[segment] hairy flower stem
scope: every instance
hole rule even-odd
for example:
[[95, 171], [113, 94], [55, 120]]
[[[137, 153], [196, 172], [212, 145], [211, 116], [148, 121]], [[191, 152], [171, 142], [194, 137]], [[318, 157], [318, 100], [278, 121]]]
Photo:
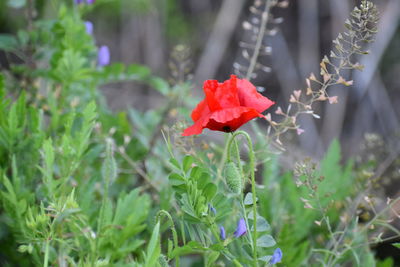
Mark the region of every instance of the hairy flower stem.
[[[222, 178], [222, 174], [224, 167], [224, 165], [227, 159], [228, 151], [228, 142], [226, 142], [226, 144], [224, 148], [223, 153], [221, 157], [221, 159], [218, 166], [217, 174], [217, 178], [216, 183], [218, 183]], [[225, 140], [227, 139], [226, 137]], [[228, 138], [229, 140], [229, 137]]]
[[[157, 213], [156, 217], [156, 221], [161, 223], [160, 220], [162, 215], [163, 215], [168, 218], [168, 219], [171, 223], [172, 224], [171, 229], [173, 236], [173, 240], [175, 248], [178, 248], [179, 246], [178, 241], [178, 237], [173, 219], [172, 218], [168, 211], [162, 210], [161, 210]], [[180, 265], [180, 260], [178, 254], [175, 258], [175, 267], [179, 267]]]
[[50, 238], [47, 238], [45, 247], [45, 251], [44, 262], [43, 266], [46, 267], [48, 266], [49, 256], [50, 242]]
[[[241, 184], [242, 182], [242, 191], [247, 181], [246, 180], [245, 176], [241, 162], [240, 153], [240, 151], [237, 140], [234, 138], [233, 140], [235, 148], [235, 152], [237, 159], [239, 171], [242, 179]], [[244, 202], [244, 197], [241, 193], [239, 196], [241, 207], [243, 212], [244, 220], [245, 218], [246, 227], [250, 226], [249, 225], [248, 218], [245, 205]], [[252, 250], [253, 250], [254, 246], [254, 242], [253, 242], [252, 238], [249, 238]]]
[[235, 138], [239, 135], [243, 135], [245, 137], [248, 144], [249, 152], [249, 164], [251, 175], [252, 205], [253, 213], [253, 230], [251, 233], [250, 229], [244, 203], [243, 202], [243, 196], [241, 196], [241, 203], [243, 208], [244, 216], [248, 230], [251, 234], [252, 238], [251, 244], [253, 257], [253, 266], [258, 267], [257, 248], [257, 215], [256, 196], [255, 173], [255, 157], [252, 142], [250, 137], [247, 132], [242, 131], [238, 131], [233, 133], [228, 140], [228, 150], [227, 160], [230, 161], [230, 151], [232, 143], [235, 143], [237, 158], [238, 156], [238, 163], [239, 169], [245, 182], [247, 180], [244, 175], [240, 160], [240, 153], [238, 145]]
[[256, 66], [259, 54], [260, 51], [267, 26], [269, 15], [271, 4], [271, 0], [267, 0], [265, 4], [265, 8], [263, 14], [262, 12], [261, 19], [260, 28], [258, 33], [255, 47], [250, 62], [249, 68], [247, 69], [246, 78], [247, 80], [251, 80], [251, 76], [254, 71], [255, 67]]

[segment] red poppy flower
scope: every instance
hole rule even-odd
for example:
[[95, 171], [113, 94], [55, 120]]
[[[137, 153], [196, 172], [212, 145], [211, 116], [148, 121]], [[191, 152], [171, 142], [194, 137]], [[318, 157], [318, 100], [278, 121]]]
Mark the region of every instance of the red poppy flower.
[[205, 80], [203, 87], [205, 97], [192, 112], [191, 117], [194, 122], [194, 124], [183, 131], [182, 136], [188, 136], [202, 133], [204, 128], [217, 131], [230, 132], [234, 131], [247, 122], [257, 117], [265, 117], [261, 113], [274, 104], [274, 102], [258, 93], [254, 85], [244, 79], [237, 79], [236, 75], [231, 75], [230, 79], [222, 83], [215, 80]]

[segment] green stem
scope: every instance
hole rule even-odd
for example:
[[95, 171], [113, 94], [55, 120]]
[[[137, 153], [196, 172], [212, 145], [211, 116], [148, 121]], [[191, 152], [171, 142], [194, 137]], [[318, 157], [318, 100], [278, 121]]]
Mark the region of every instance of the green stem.
[[[250, 136], [246, 132], [242, 131], [238, 131], [233, 133], [228, 141], [228, 150], [227, 160], [230, 161], [230, 149], [233, 142], [238, 135], [243, 135], [246, 139], [248, 144], [249, 152], [249, 164], [251, 175], [251, 182], [252, 198], [253, 202], [252, 206], [253, 212], [253, 231], [251, 232], [252, 238], [252, 243], [251, 241], [253, 253], [253, 266], [258, 267], [257, 250], [257, 219], [256, 192], [255, 169], [255, 157], [252, 142]], [[239, 160], [238, 164], [241, 172], [243, 175], [242, 165], [241, 167], [239, 149], [236, 142], [236, 148], [237, 146], [236, 152], [238, 156]], [[247, 219], [247, 214], [246, 214], [242, 195], [242, 204], [244, 211], [244, 215], [246, 221]], [[250, 225], [246, 222], [248, 227]], [[244, 178], [246, 182], [247, 179]], [[250, 229], [249, 230], [250, 233]]]
[[[241, 162], [240, 151], [237, 140], [234, 137], [233, 142], [235, 147], [235, 151], [236, 155], [240, 174], [242, 177], [242, 182], [241, 180], [243, 187], [241, 188], [244, 188], [247, 182], [246, 176], [243, 170], [243, 168]], [[244, 202], [243, 200], [244, 196], [241, 194], [239, 197], [246, 225], [247, 226], [249, 226], [248, 218]], [[250, 237], [250, 242], [252, 250], [253, 250], [254, 246], [254, 243], [252, 239]], [[228, 162], [230, 160], [229, 158]]]
[[[240, 197], [240, 202], [243, 212], [246, 225], [247, 226], [249, 226], [248, 218], [245, 206], [243, 199], [243, 196], [242, 195], [238, 196]], [[252, 251], [254, 251], [254, 246], [252, 237], [249, 238]]]
[[50, 240], [49, 236], [46, 241], [45, 249], [45, 253], [44, 262], [43, 266], [46, 267], [48, 266], [49, 254]]
[[[172, 225], [171, 230], [173, 235], [173, 239], [175, 248], [178, 248], [178, 237], [175, 226], [174, 222], [171, 215], [166, 211], [164, 210], [160, 210], [157, 214], [157, 216], [156, 217], [158, 222], [160, 222], [160, 217], [163, 215], [168, 218]], [[175, 259], [175, 266], [178, 267], [180, 266], [180, 261], [179, 256], [176, 256]]]
[[[246, 180], [245, 174], [243, 170], [243, 167], [241, 163], [240, 151], [237, 140], [235, 139], [233, 139], [233, 142], [235, 147], [235, 151], [237, 159], [237, 164], [241, 175], [243, 179], [242, 183], [243, 187], [245, 186], [247, 181]], [[229, 163], [229, 160], [228, 161]]]
[[103, 227], [104, 215], [107, 201], [108, 197], [109, 186], [110, 180], [108, 174], [105, 178], [104, 192], [103, 196], [102, 203], [99, 215], [98, 223], [95, 246], [95, 254], [93, 260], [93, 264], [98, 254], [99, 241], [101, 232]]
[[95, 254], [93, 260], [93, 264], [98, 254], [99, 241], [103, 226], [104, 218], [105, 215], [104, 215], [107, 203], [109, 191], [110, 177], [109, 173], [108, 175], [107, 173], [104, 178], [105, 179], [104, 183], [104, 192], [102, 200], [102, 202], [99, 214], [97, 229], [95, 245]]
[[217, 178], [216, 182], [218, 185], [218, 183], [222, 178], [222, 173], [224, 166], [224, 164], [227, 158], [228, 150], [228, 142], [226, 142], [226, 144], [224, 148], [222, 156], [218, 166], [217, 173]]
[[214, 223], [216, 222], [209, 222], [210, 226], [209, 228], [214, 236], [218, 242], [221, 242], [220, 236], [216, 230], [215, 231], [216, 227], [218, 230], [218, 226]]

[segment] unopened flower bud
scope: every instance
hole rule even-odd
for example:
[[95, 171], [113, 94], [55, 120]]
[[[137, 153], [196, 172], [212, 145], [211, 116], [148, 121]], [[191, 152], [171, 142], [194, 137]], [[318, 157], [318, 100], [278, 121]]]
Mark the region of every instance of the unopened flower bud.
[[235, 163], [233, 162], [229, 162], [225, 164], [224, 170], [224, 174], [226, 181], [227, 184], [230, 190], [235, 193], [238, 194], [242, 192], [242, 179], [239, 171]]
[[241, 218], [238, 223], [236, 230], [234, 233], [234, 236], [237, 238], [245, 234], [246, 234], [247, 230], [247, 227], [244, 219], [242, 218]]
[[108, 47], [104, 45], [100, 47], [98, 51], [98, 65], [101, 66], [105, 66], [110, 64], [110, 52]]
[[299, 100], [301, 94], [301, 90], [294, 90], [293, 93], [294, 97], [295, 95], [296, 100]]
[[221, 240], [225, 240], [226, 238], [226, 232], [224, 227], [222, 226], [220, 226], [220, 236]]
[[328, 98], [330, 104], [334, 104], [338, 103], [338, 97], [337, 96], [333, 96]]
[[276, 111], [275, 110], [275, 114], [282, 115], [284, 114], [281, 108], [282, 107], [278, 107]]
[[84, 22], [85, 26], [86, 32], [88, 35], [92, 35], [93, 33], [93, 27], [94, 29], [93, 23], [89, 21], [86, 21]]

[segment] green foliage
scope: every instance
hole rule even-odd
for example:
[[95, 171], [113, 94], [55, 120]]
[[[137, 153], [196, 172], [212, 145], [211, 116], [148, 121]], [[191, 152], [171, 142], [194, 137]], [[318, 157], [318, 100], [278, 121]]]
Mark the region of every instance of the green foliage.
[[[17, 35], [0, 35], [0, 47], [3, 51], [20, 55], [29, 46], [35, 47], [31, 54], [22, 56], [34, 58], [40, 65], [13, 65], [11, 71], [0, 75], [0, 162], [1, 186], [0, 199], [2, 215], [0, 222], [1, 255], [0, 260], [10, 263], [31, 262], [36, 265], [53, 265], [57, 260], [61, 264], [84, 265], [95, 263], [99, 265], [115, 264], [120, 265], [129, 260], [133, 263], [142, 262], [153, 267], [154, 259], [158, 259], [157, 251], [153, 248], [148, 257], [142, 257], [141, 252], [147, 245], [148, 239], [140, 236], [149, 231], [147, 224], [152, 205], [149, 195], [141, 193], [139, 189], [132, 189], [134, 181], [124, 179], [125, 174], [118, 174], [118, 164], [127, 165], [116, 157], [113, 146], [123, 144], [125, 136], [132, 134], [132, 128], [125, 113], [111, 114], [106, 107], [95, 103], [102, 101], [96, 89], [101, 84], [113, 81], [136, 80], [155, 85], [165, 91], [169, 89], [144, 66], [115, 64], [101, 68], [95, 67], [96, 51], [92, 37], [86, 34], [80, 15], [67, 7], [61, 6], [56, 20], [38, 21], [34, 32], [19, 31]], [[139, 160], [145, 154], [137, 152], [138, 137], [132, 137], [125, 151]], [[111, 142], [107, 135], [112, 127], [117, 129]], [[38, 83], [47, 85], [39, 90]], [[16, 94], [16, 99], [4, 96]], [[104, 150], [106, 155], [104, 162], [101, 158]], [[21, 91], [27, 85], [29, 90]], [[65, 255], [60, 260], [58, 255]], [[24, 78], [16, 79], [17, 75]]]
[[[175, 108], [185, 100], [186, 105], [194, 104], [194, 98], [186, 101], [191, 84], [179, 83], [172, 86], [165, 80], [152, 74], [148, 67], [136, 64], [126, 65], [119, 63], [103, 66], [97, 64], [97, 48], [92, 36], [86, 33], [82, 17], [102, 4], [111, 4], [104, 0], [91, 6], [54, 3], [56, 12], [46, 19], [38, 17], [28, 29], [18, 29], [15, 34], [0, 34], [0, 51], [20, 58], [0, 75], [0, 262], [10, 266], [144, 266], [269, 266], [276, 246], [283, 250], [283, 263], [287, 266], [313, 266], [323, 261], [328, 266], [394, 266], [392, 259], [377, 262], [368, 244], [374, 220], [362, 226], [353, 213], [343, 229], [341, 219], [356, 191], [352, 162], [342, 165], [339, 142], [334, 142], [321, 163], [313, 163], [310, 159], [298, 164], [294, 172], [281, 173], [278, 157], [271, 155], [266, 136], [255, 126], [256, 138], [251, 139], [247, 133], [239, 131], [227, 137], [226, 148], [208, 141], [200, 152], [196, 139], [179, 137], [181, 126], [165, 127], [173, 120], [180, 120]], [[116, 113], [110, 111], [98, 89], [103, 83], [133, 81], [143, 84], [150, 90], [155, 90], [164, 101], [161, 106], [141, 112], [135, 107]], [[368, 13], [367, 2], [363, 1], [361, 8], [354, 11], [349, 26], [349, 36], [361, 32], [363, 41], [370, 41], [374, 32], [364, 22], [375, 23], [375, 13]], [[174, 1], [169, 7], [168, 34], [175, 37], [185, 35], [188, 30]], [[155, 7], [152, 1], [135, 0], [125, 4], [140, 12], [149, 12]], [[235, 138], [240, 135], [246, 137], [249, 160], [242, 160], [238, 143]], [[6, 4], [13, 8], [25, 8], [26, 1], [10, 1]], [[262, 185], [255, 184], [256, 167], [261, 171]], [[177, 111], [187, 116], [189, 111], [185, 105]]]
[[211, 176], [207, 169], [206, 169], [199, 166], [191, 167], [194, 162], [194, 158], [190, 156], [186, 156], [183, 160], [183, 162], [181, 166], [174, 157], [170, 161], [176, 164], [176, 166], [180, 172], [174, 172], [169, 175], [169, 180], [175, 192], [176, 197], [181, 206], [186, 221], [196, 223], [203, 222], [207, 222], [210, 211], [209, 206], [210, 204], [218, 210], [218, 214], [215, 219], [218, 221], [228, 215], [229, 207], [229, 202], [222, 194], [217, 192], [217, 186], [211, 180]]

